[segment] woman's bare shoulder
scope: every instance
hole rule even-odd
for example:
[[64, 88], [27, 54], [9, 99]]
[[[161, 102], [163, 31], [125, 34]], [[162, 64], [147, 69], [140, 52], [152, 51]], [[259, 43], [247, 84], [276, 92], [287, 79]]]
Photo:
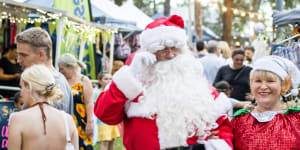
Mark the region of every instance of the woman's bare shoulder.
[[10, 113], [9, 121], [9, 125], [13, 124], [11, 123], [18, 124], [19, 124], [27, 120], [26, 118], [28, 118], [25, 112], [24, 114], [24, 111], [21, 111], [19, 112], [15, 112], [11, 114]]
[[[18, 116], [19, 117], [27, 118], [25, 119], [27, 120], [31, 118], [35, 118], [33, 117], [35, 116], [39, 117], [41, 113], [41, 111], [39, 107], [37, 106], [35, 107], [29, 108], [16, 113]], [[51, 106], [43, 106], [43, 110], [44, 108], [45, 115], [54, 114], [58, 114], [59, 112], [60, 111], [56, 109]]]
[[15, 112], [12, 114], [11, 113], [10, 119], [21, 119], [25, 117], [28, 113], [28, 110], [21, 110], [23, 111]]
[[22, 113], [20, 112], [15, 112], [11, 113], [9, 117], [10, 121], [13, 120], [15, 120], [21, 117], [19, 116], [22, 116]]

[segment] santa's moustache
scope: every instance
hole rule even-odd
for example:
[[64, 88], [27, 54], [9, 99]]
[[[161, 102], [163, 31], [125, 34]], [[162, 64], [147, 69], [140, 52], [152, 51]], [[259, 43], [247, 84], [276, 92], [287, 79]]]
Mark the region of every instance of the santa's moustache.
[[202, 74], [202, 66], [197, 58], [196, 60], [193, 55], [186, 54], [182, 54], [170, 60], [157, 62], [147, 68], [143, 76], [143, 78], [145, 85], [144, 97], [143, 99], [145, 104], [149, 109], [151, 114], [157, 114], [157, 124], [159, 131], [160, 146], [169, 147], [180, 145], [186, 145], [186, 139], [196, 134], [199, 138], [200, 141], [210, 134], [209, 131], [217, 126], [215, 122], [218, 116], [216, 113], [217, 112], [217, 108], [214, 103], [213, 97], [209, 88], [208, 83]]

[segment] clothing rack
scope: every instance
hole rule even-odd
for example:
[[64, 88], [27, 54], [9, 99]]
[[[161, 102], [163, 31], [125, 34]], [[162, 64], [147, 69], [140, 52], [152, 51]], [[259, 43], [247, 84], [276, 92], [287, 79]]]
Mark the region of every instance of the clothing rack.
[[300, 33], [297, 34], [284, 40], [280, 41], [277, 43], [275, 44], [283, 44], [283, 43], [298, 37], [300, 37]]

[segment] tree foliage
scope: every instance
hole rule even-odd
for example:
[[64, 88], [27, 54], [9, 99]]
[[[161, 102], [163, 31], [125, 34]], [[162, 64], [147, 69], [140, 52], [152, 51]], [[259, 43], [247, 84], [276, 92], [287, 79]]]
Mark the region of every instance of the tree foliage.
[[[283, 9], [292, 9], [297, 7], [297, 3], [298, 5], [300, 4], [300, 0], [282, 0], [283, 2]], [[264, 3], [269, 3], [273, 10], [276, 10], [276, 1], [278, 0], [263, 0]]]
[[[203, 6], [202, 4], [202, 17], [203, 25], [208, 27], [214, 31], [217, 34], [223, 37], [223, 33], [222, 33], [224, 26], [223, 20], [224, 16], [224, 12], [222, 10], [221, 4], [219, 4], [219, 9], [212, 12], [210, 8], [212, 4], [211, 3], [207, 5], [209, 6]], [[236, 8], [245, 12], [260, 12], [262, 4], [268, 4], [273, 8], [271, 9], [276, 10], [276, 0], [233, 0], [233, 4], [232, 8]], [[134, 0], [134, 4], [144, 12], [148, 15], [151, 16], [155, 15], [158, 6], [162, 6], [162, 8], [164, 8], [163, 6], [166, 6], [165, 2], [170, 3], [168, 2], [172, 0], [167, 0], [159, 2], [157, 1], [159, 0]], [[251, 18], [250, 17], [248, 13], [245, 17], [241, 17], [241, 14], [234, 14], [232, 20], [232, 33], [225, 33], [227, 34], [238, 33], [243, 31], [245, 26], [245, 24], [249, 23], [250, 20], [254, 21], [258, 21], [257, 17]], [[283, 9], [289, 9], [297, 7], [297, 3], [299, 6], [300, 0], [283, 0]], [[189, 1], [185, 0], [178, 6], [184, 7], [188, 7], [188, 2]], [[114, 0], [117, 1], [127, 1], [125, 0]], [[212, 20], [216, 20], [213, 23]]]
[[164, 14], [165, 16], [169, 16], [170, 14], [170, 4], [171, 0], [165, 0], [164, 5]]
[[202, 10], [201, 6], [202, 6], [200, 1], [194, 1], [194, 26], [195, 30], [194, 30], [196, 35], [199, 40], [203, 40], [203, 36], [201, 35], [203, 35], [202, 24], [202, 17], [201, 19], [202, 14]]
[[119, 6], [120, 6], [127, 0], [114, 0], [114, 3]]
[[[229, 18], [227, 17], [224, 18], [224, 13], [226, 13], [222, 11], [222, 5], [220, 2], [216, 11], [212, 12], [208, 9], [211, 7], [211, 3], [207, 6], [202, 8], [203, 10], [203, 24], [211, 29], [217, 34], [223, 37], [224, 37], [224, 34], [228, 35], [232, 35], [232, 33], [237, 33], [241, 32], [244, 30], [245, 24], [247, 24], [251, 19], [248, 14], [244, 17], [241, 17], [241, 14], [233, 14], [232, 22], [232, 26], [231, 27], [232, 31], [227, 30], [227, 32], [224, 31], [224, 22], [227, 22], [226, 25], [231, 24], [227, 21], [223, 20]], [[232, 8], [236, 8], [237, 9], [242, 10], [245, 12], [257, 12], [260, 8], [262, 1], [263, 0], [233, 0], [233, 3]], [[204, 17], [206, 16], [210, 16], [214, 14], [218, 14], [216, 18], [216, 22], [211, 22], [211, 17]], [[228, 8], [227, 8], [227, 11], [234, 11]], [[228, 37], [225, 39], [228, 40]], [[230, 33], [226, 33], [228, 32], [232, 32]]]
[[157, 12], [157, 7], [162, 5], [163, 7], [164, 3], [165, 2], [158, 2], [155, 0], [133, 0], [134, 3], [136, 7], [138, 7], [140, 9], [149, 16], [152, 16], [156, 14]]

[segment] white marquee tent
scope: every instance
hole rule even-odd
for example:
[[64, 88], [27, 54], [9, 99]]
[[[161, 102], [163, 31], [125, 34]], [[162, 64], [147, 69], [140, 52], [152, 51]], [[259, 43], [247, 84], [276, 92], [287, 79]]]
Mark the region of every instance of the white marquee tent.
[[138, 28], [144, 29], [149, 23], [153, 21], [153, 19], [148, 16], [134, 5], [132, 2], [129, 1], [127, 2], [120, 7], [121, 8], [123, 12], [127, 12], [136, 23]]
[[132, 1], [130, 1], [126, 3], [122, 6], [120, 7], [108, 0], [91, 0], [91, 4], [102, 11], [106, 14], [113, 18], [121, 20], [123, 20], [136, 23], [137, 27], [143, 29], [147, 26], [146, 25], [153, 21], [150, 17], [145, 14], [135, 6], [133, 5]]

